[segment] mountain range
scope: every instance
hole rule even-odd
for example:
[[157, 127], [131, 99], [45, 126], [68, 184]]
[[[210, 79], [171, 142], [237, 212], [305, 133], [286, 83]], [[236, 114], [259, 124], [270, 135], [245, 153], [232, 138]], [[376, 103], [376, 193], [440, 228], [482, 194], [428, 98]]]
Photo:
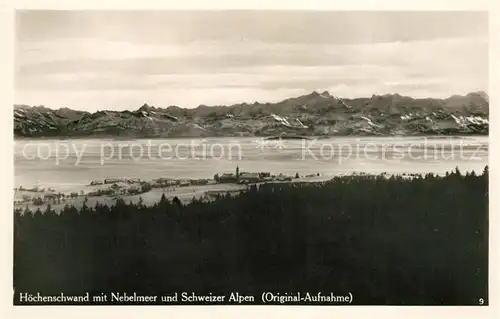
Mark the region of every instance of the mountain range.
[[321, 93], [315, 91], [309, 94], [284, 100], [276, 103], [244, 103], [227, 106], [209, 106], [203, 105], [189, 109], [176, 106], [156, 107], [145, 104], [134, 111], [98, 111], [93, 113], [63, 108], [57, 110], [41, 106], [14, 105], [14, 137], [21, 137], [131, 137], [204, 137], [227, 136], [323, 136], [392, 135], [404, 136], [419, 135], [463, 135], [474, 134], [487, 135], [489, 128], [489, 98], [485, 92], [473, 92], [464, 96], [454, 95], [446, 99], [426, 98], [413, 98], [396, 94], [376, 95], [366, 98], [344, 99], [335, 96], [326, 91]]

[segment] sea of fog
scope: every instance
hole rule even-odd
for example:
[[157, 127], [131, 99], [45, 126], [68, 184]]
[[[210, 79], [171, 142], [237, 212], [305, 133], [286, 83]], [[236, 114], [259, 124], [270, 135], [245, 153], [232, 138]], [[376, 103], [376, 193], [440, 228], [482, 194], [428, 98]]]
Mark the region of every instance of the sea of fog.
[[201, 178], [213, 178], [215, 173], [234, 172], [238, 165], [240, 172], [268, 172], [275, 174], [296, 175], [318, 174], [325, 176], [354, 173], [425, 173], [430, 172], [442, 174], [458, 166], [462, 171], [481, 171], [488, 163], [488, 136], [472, 137], [340, 137], [311, 140], [267, 140], [257, 137], [232, 138], [182, 139], [138, 139], [124, 140], [102, 139], [24, 139], [15, 141], [15, 186], [29, 188], [34, 186], [51, 187], [63, 192], [79, 189], [93, 181], [108, 178], [139, 178], [143, 180], [151, 180], [162, 177], [182, 179]]

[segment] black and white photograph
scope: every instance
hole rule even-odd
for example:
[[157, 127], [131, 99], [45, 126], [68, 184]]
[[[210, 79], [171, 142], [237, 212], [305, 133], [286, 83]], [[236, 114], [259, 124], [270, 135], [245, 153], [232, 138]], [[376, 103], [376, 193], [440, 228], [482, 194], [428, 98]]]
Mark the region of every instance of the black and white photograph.
[[91, 305], [194, 306], [234, 305], [339, 307], [344, 306], [490, 306], [489, 116], [489, 15], [488, 11], [259, 10], [54, 10], [16, 9], [14, 15], [14, 103], [12, 107], [13, 137], [13, 218], [13, 306]]

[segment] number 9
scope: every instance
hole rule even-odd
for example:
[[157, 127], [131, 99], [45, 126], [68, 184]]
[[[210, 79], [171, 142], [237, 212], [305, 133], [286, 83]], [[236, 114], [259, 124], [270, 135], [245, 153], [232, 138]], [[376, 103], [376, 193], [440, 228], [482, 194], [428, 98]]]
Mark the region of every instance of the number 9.
[[479, 298], [479, 304], [482, 305], [484, 304], [484, 299], [483, 298]]

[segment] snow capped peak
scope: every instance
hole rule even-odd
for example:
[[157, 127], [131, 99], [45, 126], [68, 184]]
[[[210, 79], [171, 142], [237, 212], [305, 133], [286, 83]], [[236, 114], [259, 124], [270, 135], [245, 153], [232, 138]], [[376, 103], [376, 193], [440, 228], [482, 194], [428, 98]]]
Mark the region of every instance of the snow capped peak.
[[365, 120], [366, 121], [367, 121], [370, 126], [379, 127], [383, 127], [380, 124], [376, 123], [375, 123], [369, 118], [364, 116], [360, 116], [360, 118]]
[[283, 125], [288, 126], [290, 126], [290, 124], [287, 119], [286, 119], [283, 117], [281, 117], [275, 114], [271, 113], [270, 115], [278, 122]]
[[324, 92], [320, 94], [321, 97], [326, 98], [331, 98], [332, 96], [328, 91], [324, 91]]
[[488, 94], [484, 91], [479, 91], [475, 92], [472, 92], [466, 95], [469, 97], [472, 97], [476, 95], [481, 97], [482, 98], [486, 101], [489, 102], [489, 98]]
[[139, 111], [149, 111], [154, 109], [155, 108], [151, 106], [146, 103], [142, 105], [138, 110]]
[[299, 127], [306, 128], [308, 127], [304, 125], [300, 120], [296, 118], [296, 120], [295, 118], [296, 122], [301, 126]]
[[336, 100], [340, 102], [342, 105], [348, 109], [352, 109], [353, 108], [349, 105], [348, 105], [341, 99], [337, 96], [333, 96]]

